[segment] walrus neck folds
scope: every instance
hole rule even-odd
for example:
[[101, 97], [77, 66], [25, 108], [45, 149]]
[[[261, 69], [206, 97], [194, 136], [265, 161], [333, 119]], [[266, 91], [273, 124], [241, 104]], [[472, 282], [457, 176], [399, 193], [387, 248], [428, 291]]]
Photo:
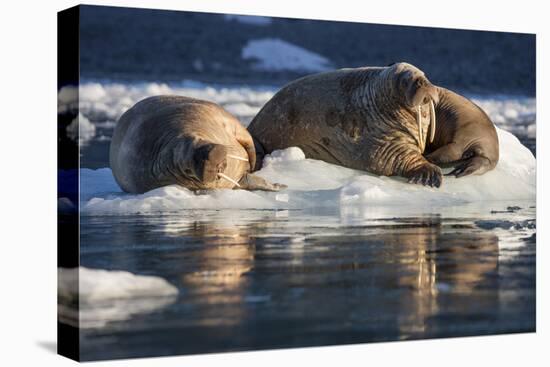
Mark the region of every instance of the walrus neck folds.
[[[413, 107], [416, 126], [416, 131], [411, 131], [411, 133], [417, 142], [422, 153], [425, 149], [426, 143], [425, 137], [429, 137], [430, 144], [435, 139], [436, 123], [436, 117], [433, 97], [429, 96], [429, 100], [427, 104], [422, 104], [422, 102]], [[375, 93], [377, 101], [385, 101], [385, 103], [390, 103], [398, 105], [403, 105], [403, 97], [400, 93], [396, 93], [396, 89], [392, 87], [393, 80], [392, 79], [394, 76], [385, 72], [381, 79], [383, 83], [377, 83], [375, 90], [371, 90], [371, 93]], [[428, 108], [429, 112], [429, 121], [428, 130], [425, 135], [422, 121], [422, 108]]]
[[[423, 105], [414, 106], [412, 116], [414, 120], [410, 121], [410, 117], [405, 119], [412, 122], [404, 126], [396, 126], [395, 120], [402, 120], [405, 115], [410, 116], [411, 108], [405, 105], [403, 95], [398, 94], [393, 86], [392, 76], [377, 70], [371, 71], [380, 73], [377, 79], [373, 82], [363, 84], [353, 92], [352, 97], [353, 103], [362, 107], [362, 111], [368, 115], [366, 120], [377, 120], [394, 128], [398, 128], [409, 134], [416, 143], [421, 152], [425, 150], [426, 142], [424, 136], [424, 130], [422, 124], [422, 111]], [[435, 114], [435, 108], [431, 99], [426, 107], [429, 109], [429, 132], [430, 142], [434, 140], [436, 123]]]

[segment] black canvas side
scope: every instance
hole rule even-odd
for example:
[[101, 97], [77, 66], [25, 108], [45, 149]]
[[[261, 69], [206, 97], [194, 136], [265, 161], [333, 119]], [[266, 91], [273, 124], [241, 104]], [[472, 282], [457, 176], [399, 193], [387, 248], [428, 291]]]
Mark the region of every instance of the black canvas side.
[[[73, 268], [79, 266], [79, 152], [77, 119], [78, 115], [79, 56], [79, 18], [80, 10], [78, 6], [58, 12], [58, 45], [57, 49], [58, 63], [58, 125], [57, 129], [58, 179], [58, 247], [57, 268]], [[57, 345], [58, 354], [76, 360], [80, 360], [78, 315], [72, 323], [61, 322], [60, 313], [60, 306], [58, 302]], [[71, 304], [78, 312], [78, 298], [71, 300]], [[74, 287], [78, 288], [78, 278], [71, 282]], [[79, 290], [75, 289], [70, 293], [77, 295]]]

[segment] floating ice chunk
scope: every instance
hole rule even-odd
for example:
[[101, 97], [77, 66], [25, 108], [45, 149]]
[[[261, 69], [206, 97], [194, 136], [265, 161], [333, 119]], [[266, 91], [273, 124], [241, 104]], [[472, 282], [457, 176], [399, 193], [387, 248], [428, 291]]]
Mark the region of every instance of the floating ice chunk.
[[274, 71], [282, 71], [286, 70], [312, 72], [317, 72], [327, 70], [331, 68], [331, 63], [327, 58], [282, 40], [274, 38], [267, 38], [263, 39], [249, 40], [242, 50], [241, 57], [246, 60], [250, 59], [258, 61], [253, 67], [259, 70]]
[[[60, 321], [75, 326], [79, 326], [83, 328], [96, 328], [103, 327], [109, 322], [126, 320], [137, 314], [148, 313], [173, 303], [177, 297], [178, 291], [176, 287], [160, 277], [139, 275], [124, 271], [113, 271], [80, 267], [78, 268], [58, 268], [58, 289], [59, 303], [58, 308]], [[73, 306], [78, 299], [79, 309]]]
[[536, 130], [536, 99], [529, 97], [495, 96], [491, 97], [472, 96], [472, 100], [484, 110], [495, 124], [500, 127], [515, 134], [525, 135], [526, 134], [530, 137], [534, 137]]
[[86, 84], [81, 84], [79, 91], [79, 99], [86, 101], [91, 101], [95, 102], [101, 100], [107, 96], [107, 93], [104, 88], [100, 83], [90, 83]]
[[527, 136], [531, 138], [535, 138], [536, 136], [536, 125], [534, 124], [527, 126]]
[[225, 14], [223, 18], [227, 21], [234, 21], [245, 24], [257, 26], [267, 26], [271, 24], [272, 20], [270, 17], [258, 16], [239, 15], [229, 14]]
[[492, 117], [492, 121], [496, 124], [504, 124], [506, 121], [505, 117], [499, 113], [495, 113]]
[[165, 296], [178, 294], [177, 288], [162, 278], [154, 276], [137, 275], [126, 271], [119, 271], [96, 269], [92, 269], [84, 267], [77, 268], [58, 268], [58, 293], [60, 297], [68, 299], [74, 299], [79, 298], [80, 302], [91, 302], [112, 299], [144, 297], [159, 296]]
[[151, 83], [146, 87], [146, 91], [147, 95], [153, 96], [155, 95], [170, 94], [171, 90], [171, 89], [167, 84], [163, 83], [159, 84], [155, 83]]
[[223, 108], [225, 109], [232, 114], [236, 116], [250, 116], [252, 117], [256, 115], [260, 109], [260, 107], [253, 107], [248, 104], [241, 102], [237, 102], [239, 103], [232, 103], [224, 105]]
[[275, 88], [266, 86], [262, 87], [213, 87], [201, 82], [187, 80], [177, 84], [155, 83], [144, 83], [128, 84], [112, 83], [100, 84], [93, 82], [85, 82], [80, 85], [81, 96], [77, 94], [78, 89], [74, 88], [74, 96], [70, 97], [70, 90], [63, 89], [59, 91], [60, 96], [59, 112], [66, 111], [70, 106], [66, 104], [61, 105], [61, 101], [72, 98], [74, 108], [79, 107], [82, 114], [87, 118], [97, 122], [110, 121], [110, 126], [95, 125], [99, 128], [112, 128], [121, 115], [133, 105], [143, 99], [154, 95], [165, 94], [181, 95], [211, 101], [222, 105], [230, 112], [236, 115], [245, 127], [257, 112], [274, 94]]
[[505, 117], [509, 119], [517, 119], [519, 115], [518, 111], [512, 108], [509, 108], [504, 111], [504, 113]]
[[96, 127], [83, 115], [81, 113], [68, 125], [66, 129], [68, 137], [74, 140], [78, 140], [80, 144], [85, 144], [95, 136], [96, 131]]

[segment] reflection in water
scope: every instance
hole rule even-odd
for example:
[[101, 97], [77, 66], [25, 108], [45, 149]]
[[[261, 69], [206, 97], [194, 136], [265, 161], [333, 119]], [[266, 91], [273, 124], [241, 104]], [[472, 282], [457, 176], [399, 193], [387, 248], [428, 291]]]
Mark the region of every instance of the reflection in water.
[[[397, 321], [401, 340], [427, 331], [428, 319], [439, 312], [438, 295], [440, 291], [466, 294], [473, 291], [489, 272], [496, 270], [498, 258], [498, 238], [495, 234], [480, 232], [466, 233], [444, 230], [440, 216], [395, 220], [388, 223], [378, 221], [367, 228], [351, 230], [345, 235], [322, 231], [294, 235], [277, 233], [277, 223], [253, 222], [244, 226], [235, 225], [230, 221], [182, 221], [168, 223], [163, 230], [170, 236], [199, 239], [203, 246], [195, 257], [199, 269], [180, 275], [183, 286], [192, 295], [200, 298], [200, 304], [218, 305], [231, 304], [230, 313], [220, 314], [218, 309], [204, 308], [200, 318], [203, 325], [230, 324], [240, 323], [246, 317], [244, 303], [250, 298], [250, 278], [245, 275], [252, 270], [260, 274], [274, 268], [285, 275], [287, 283], [302, 282], [304, 273], [325, 273], [357, 271], [362, 268], [361, 278], [368, 283], [380, 275], [371, 272], [377, 265], [393, 264], [386, 268], [383, 277], [383, 285], [388, 291], [397, 290], [402, 293], [398, 300], [400, 312]], [[346, 242], [345, 236], [367, 248], [364, 256], [358, 260], [355, 253], [347, 259], [345, 254], [339, 255], [338, 241]], [[328, 252], [327, 256], [321, 256], [314, 262], [304, 262], [305, 254]], [[380, 290], [373, 288], [366, 290], [375, 294]]]
[[[182, 274], [181, 280], [185, 288], [189, 290], [189, 294], [200, 299], [201, 317], [197, 320], [198, 324], [207, 326], [239, 324], [244, 316], [245, 308], [234, 305], [242, 304], [245, 291], [245, 279], [242, 275], [252, 268], [254, 256], [254, 245], [249, 242], [249, 236], [246, 230], [236, 226], [225, 226], [214, 223], [202, 222], [194, 222], [182, 235], [204, 240], [204, 247], [197, 256], [196, 260], [200, 268], [194, 272]], [[214, 306], [230, 304], [234, 307], [226, 308], [222, 314], [218, 307], [203, 307], [207, 305]]]
[[[180, 289], [180, 298], [162, 312], [130, 322], [109, 325], [96, 335], [90, 330], [86, 335], [88, 343], [106, 335], [117, 338], [118, 332], [123, 332], [116, 351], [121, 356], [157, 354], [160, 348], [168, 354], [180, 354], [280, 347], [290, 347], [482, 334], [534, 330], [534, 244], [518, 246], [517, 241], [534, 233], [533, 229], [508, 231], [479, 229], [471, 219], [438, 214], [401, 218], [369, 215], [365, 220], [363, 212], [336, 212], [316, 213], [297, 211], [225, 211], [215, 212], [199, 211], [170, 216], [113, 218], [84, 218], [81, 250], [83, 266], [111, 267], [164, 277]], [[142, 339], [132, 337], [133, 332], [147, 330], [149, 344], [142, 346]], [[513, 239], [515, 255], [502, 258], [501, 254]], [[96, 350], [90, 347], [88, 355], [92, 358]]]
[[385, 246], [392, 247], [393, 252], [400, 254], [399, 261], [401, 265], [396, 273], [399, 287], [408, 287], [411, 291], [410, 297], [403, 298], [401, 304], [405, 316], [399, 319], [401, 339], [424, 333], [428, 325], [428, 319], [439, 312], [438, 296], [440, 292], [452, 292], [456, 294], [467, 294], [473, 292], [475, 287], [479, 285], [487, 274], [497, 269], [498, 255], [498, 237], [489, 233], [465, 233], [459, 234], [442, 232], [440, 226], [430, 227], [411, 228], [398, 233], [380, 236]]

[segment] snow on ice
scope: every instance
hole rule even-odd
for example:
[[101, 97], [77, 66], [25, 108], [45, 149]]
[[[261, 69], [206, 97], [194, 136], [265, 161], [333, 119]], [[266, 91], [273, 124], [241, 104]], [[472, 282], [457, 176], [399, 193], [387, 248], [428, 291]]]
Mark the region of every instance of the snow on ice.
[[257, 70], [272, 71], [280, 71], [289, 70], [293, 71], [316, 72], [324, 71], [331, 68], [331, 62], [325, 57], [280, 39], [266, 38], [260, 39], [250, 40], [242, 50], [241, 57], [246, 60], [250, 59], [258, 61], [254, 66]]

